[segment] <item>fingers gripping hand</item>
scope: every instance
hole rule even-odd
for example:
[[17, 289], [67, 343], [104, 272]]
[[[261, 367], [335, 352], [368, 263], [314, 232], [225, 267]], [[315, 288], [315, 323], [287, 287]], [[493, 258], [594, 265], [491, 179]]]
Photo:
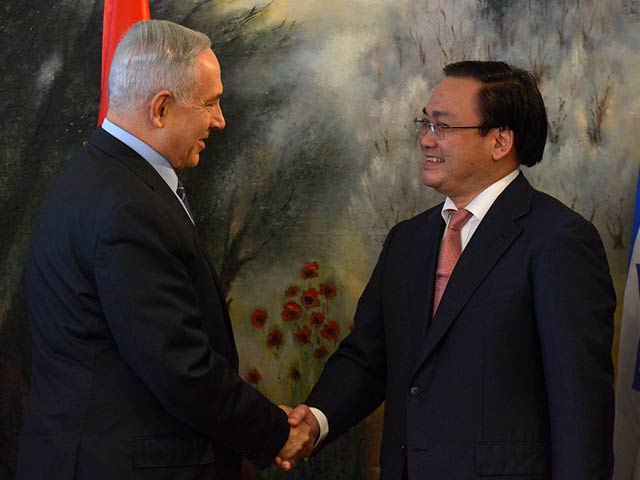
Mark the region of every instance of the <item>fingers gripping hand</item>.
[[320, 430], [319, 424], [308, 406], [304, 405], [300, 405], [293, 410], [290, 408], [282, 405], [280, 406], [289, 416], [290, 432], [289, 439], [276, 458], [274, 462], [281, 470], [286, 471], [291, 470], [298, 459], [310, 456], [311, 454]]

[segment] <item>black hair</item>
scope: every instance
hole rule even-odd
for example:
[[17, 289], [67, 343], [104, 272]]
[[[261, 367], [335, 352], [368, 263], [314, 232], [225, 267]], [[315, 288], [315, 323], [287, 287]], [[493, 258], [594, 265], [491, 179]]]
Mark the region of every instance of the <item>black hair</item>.
[[457, 78], [473, 78], [484, 84], [477, 94], [476, 103], [478, 111], [487, 127], [483, 129], [482, 134], [486, 135], [491, 127], [507, 127], [513, 131], [517, 156], [520, 164], [531, 167], [542, 160], [548, 129], [548, 123], [545, 106], [536, 81], [533, 75], [525, 70], [514, 67], [504, 62], [490, 61], [463, 61], [446, 65], [443, 69], [445, 76]]

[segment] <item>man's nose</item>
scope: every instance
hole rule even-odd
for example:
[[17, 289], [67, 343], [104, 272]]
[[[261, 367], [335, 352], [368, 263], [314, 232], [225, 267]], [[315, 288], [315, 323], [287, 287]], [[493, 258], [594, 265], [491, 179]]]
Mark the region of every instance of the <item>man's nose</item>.
[[437, 146], [437, 140], [435, 134], [434, 134], [429, 130], [423, 135], [419, 136], [419, 145], [424, 148], [428, 148]]
[[210, 129], [220, 130], [225, 129], [226, 123], [220, 104], [218, 104], [212, 113], [210, 121]]

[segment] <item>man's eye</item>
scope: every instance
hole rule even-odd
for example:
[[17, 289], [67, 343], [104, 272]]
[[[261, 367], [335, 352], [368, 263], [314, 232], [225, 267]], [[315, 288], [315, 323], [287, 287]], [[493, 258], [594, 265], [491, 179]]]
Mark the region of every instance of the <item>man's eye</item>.
[[449, 125], [441, 122], [437, 122], [439, 123], [436, 123], [436, 127], [440, 129], [440, 128], [444, 129], [449, 128]]

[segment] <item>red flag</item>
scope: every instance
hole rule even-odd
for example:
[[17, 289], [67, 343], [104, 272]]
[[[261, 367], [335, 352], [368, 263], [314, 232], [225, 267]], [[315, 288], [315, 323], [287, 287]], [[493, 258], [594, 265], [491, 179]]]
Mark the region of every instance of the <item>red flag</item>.
[[150, 13], [148, 0], [105, 0], [104, 4], [103, 23], [102, 64], [101, 89], [100, 107], [98, 119], [98, 125], [101, 125], [108, 110], [108, 80], [112, 58], [118, 43], [132, 24], [142, 20], [150, 19]]

